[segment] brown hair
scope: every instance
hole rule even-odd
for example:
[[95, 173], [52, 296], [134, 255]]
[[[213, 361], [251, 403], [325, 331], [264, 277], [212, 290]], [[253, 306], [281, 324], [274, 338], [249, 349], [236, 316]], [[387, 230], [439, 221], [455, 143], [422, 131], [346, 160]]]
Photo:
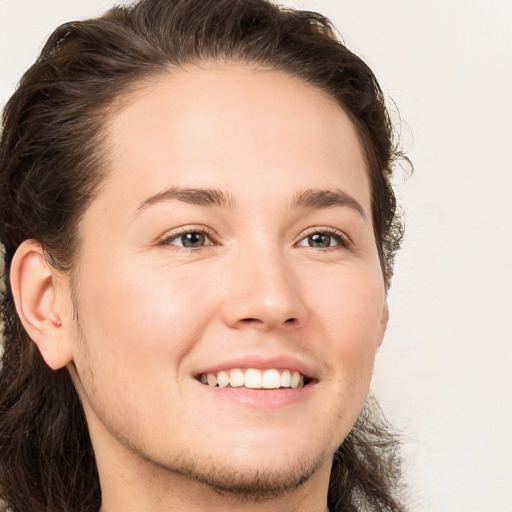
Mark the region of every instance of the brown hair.
[[[0, 236], [5, 258], [5, 287], [2, 305], [4, 352], [0, 378], [0, 497], [10, 511], [97, 511], [101, 503], [101, 492], [91, 442], [82, 408], [66, 368], [55, 372], [46, 366], [15, 313], [8, 277], [12, 257], [23, 240], [33, 239], [41, 244], [51, 264], [63, 271], [70, 271], [79, 243], [76, 228], [103, 178], [102, 128], [116, 100], [141, 81], [193, 63], [208, 61], [228, 61], [246, 63], [286, 72], [321, 89], [337, 100], [355, 123], [366, 155], [371, 186], [373, 226], [385, 282], [389, 286], [394, 255], [402, 236], [402, 226], [396, 214], [395, 197], [390, 185], [393, 163], [400, 155], [395, 147], [389, 117], [380, 87], [368, 66], [338, 41], [329, 20], [319, 14], [280, 8], [264, 0], [142, 0], [130, 7], [115, 7], [100, 18], [64, 24], [51, 35], [35, 64], [28, 70], [4, 110], [0, 146]], [[364, 412], [334, 457], [328, 500], [331, 511], [403, 511], [393, 494], [398, 472], [395, 441], [382, 421]]]

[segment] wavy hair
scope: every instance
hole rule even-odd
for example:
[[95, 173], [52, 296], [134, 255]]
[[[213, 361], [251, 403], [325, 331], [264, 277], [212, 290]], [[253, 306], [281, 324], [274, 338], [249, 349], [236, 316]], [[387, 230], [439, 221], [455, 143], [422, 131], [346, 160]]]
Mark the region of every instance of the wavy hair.
[[[130, 7], [115, 7], [99, 18], [63, 24], [49, 38], [36, 62], [29, 68], [3, 112], [0, 146], [0, 237], [5, 259], [2, 316], [4, 353], [0, 373], [0, 497], [5, 511], [96, 512], [101, 505], [101, 491], [94, 455], [82, 407], [67, 370], [50, 371], [23, 328], [14, 307], [8, 276], [13, 255], [24, 240], [32, 239], [41, 244], [50, 263], [62, 271], [71, 271], [79, 246], [77, 225], [105, 177], [104, 166], [103, 128], [117, 101], [133, 88], [152, 77], [200, 62], [229, 62], [249, 64], [285, 72], [315, 86], [335, 99], [353, 120], [364, 149], [371, 186], [373, 228], [385, 282], [389, 286], [395, 253], [404, 234], [390, 182], [398, 152], [382, 91], [369, 67], [340, 41], [329, 20], [318, 13], [281, 8], [265, 0], [141, 0]], [[334, 456], [328, 499], [330, 511], [405, 511], [394, 494], [399, 475], [396, 441], [386, 424], [367, 408]]]

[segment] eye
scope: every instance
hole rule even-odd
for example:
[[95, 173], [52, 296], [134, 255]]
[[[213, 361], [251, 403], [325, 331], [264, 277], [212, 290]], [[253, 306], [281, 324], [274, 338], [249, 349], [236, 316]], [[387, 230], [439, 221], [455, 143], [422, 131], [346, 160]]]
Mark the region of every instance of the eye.
[[167, 237], [160, 242], [160, 245], [172, 245], [181, 248], [187, 248], [194, 249], [206, 246], [213, 245], [212, 239], [206, 231], [206, 230], [187, 229], [177, 233], [175, 233]]
[[327, 249], [338, 246], [343, 247], [348, 247], [349, 243], [347, 237], [340, 232], [334, 231], [317, 231], [312, 233], [311, 233], [300, 241], [298, 245], [302, 247], [310, 247], [316, 249]]

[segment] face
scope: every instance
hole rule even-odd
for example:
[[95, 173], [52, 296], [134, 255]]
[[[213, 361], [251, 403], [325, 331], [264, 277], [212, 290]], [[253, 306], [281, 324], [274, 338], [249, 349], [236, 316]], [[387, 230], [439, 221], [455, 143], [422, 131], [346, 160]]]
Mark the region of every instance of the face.
[[375, 354], [383, 337], [387, 316], [384, 285], [372, 229], [369, 183], [363, 153], [354, 127], [342, 109], [317, 89], [283, 73], [227, 65], [193, 68], [159, 78], [132, 94], [106, 126], [108, 156], [106, 181], [80, 222], [82, 240], [75, 278], [78, 323], [71, 337], [74, 379], [83, 401], [101, 474], [110, 459], [141, 462], [169, 475], [179, 474], [225, 490], [292, 486], [330, 464], [332, 455], [358, 416], [368, 390]]

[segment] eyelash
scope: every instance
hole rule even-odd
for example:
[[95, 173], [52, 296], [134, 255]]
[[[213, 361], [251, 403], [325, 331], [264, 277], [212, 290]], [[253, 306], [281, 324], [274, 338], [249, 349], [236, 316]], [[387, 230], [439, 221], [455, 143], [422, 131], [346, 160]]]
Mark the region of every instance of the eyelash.
[[[207, 246], [212, 245], [217, 245], [213, 240], [215, 237], [215, 233], [210, 229], [203, 226], [195, 228], [194, 226], [183, 226], [185, 227], [179, 228], [170, 235], [163, 238], [159, 240], [158, 245], [163, 246], [172, 246], [176, 250], [193, 251], [197, 251]], [[179, 246], [172, 243], [174, 241], [187, 234], [198, 234], [206, 236], [210, 240], [211, 244], [206, 245], [198, 247], [191, 247]]]
[[[218, 245], [214, 242], [215, 234], [211, 229], [201, 226], [196, 228], [193, 226], [185, 226], [178, 229], [170, 235], [165, 237], [158, 241], [158, 246], [172, 246], [174, 250], [185, 251], [198, 251], [208, 246]], [[342, 232], [336, 229], [327, 227], [315, 227], [307, 231], [295, 245], [301, 247], [306, 247], [310, 249], [322, 251], [327, 251], [343, 249], [349, 249], [353, 246], [351, 240]], [[187, 247], [174, 244], [172, 242], [187, 234], [195, 234], [204, 235], [211, 243], [197, 247]], [[313, 235], [325, 235], [336, 238], [339, 242], [335, 245], [324, 248], [316, 248], [309, 246], [299, 245]]]
[[345, 249], [351, 249], [352, 243], [348, 236], [344, 233], [336, 229], [327, 227], [315, 227], [307, 231], [302, 237], [298, 244], [306, 240], [310, 237], [314, 235], [326, 235], [338, 239], [338, 244], [324, 248], [316, 248], [308, 246], [303, 246], [314, 250], [327, 251]]

